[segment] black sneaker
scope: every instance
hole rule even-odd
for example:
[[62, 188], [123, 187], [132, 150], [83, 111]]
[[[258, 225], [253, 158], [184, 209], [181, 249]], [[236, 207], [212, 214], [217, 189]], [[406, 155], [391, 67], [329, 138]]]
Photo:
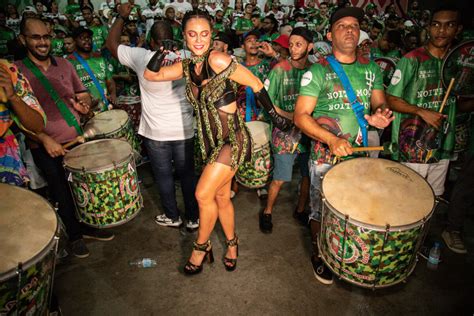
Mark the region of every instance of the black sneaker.
[[311, 259], [314, 275], [318, 281], [319, 281], [324, 284], [329, 285], [333, 283], [333, 274], [331, 270], [327, 267], [326, 267], [324, 263], [320, 258], [316, 258], [316, 256], [312, 256]]
[[293, 218], [299, 221], [303, 226], [307, 226], [308, 224], [309, 218], [308, 214], [305, 211], [299, 212], [295, 209], [293, 213]]
[[271, 233], [272, 231], [273, 224], [272, 223], [272, 215], [270, 214], [265, 214], [262, 209], [262, 211], [259, 215], [259, 224], [260, 230], [264, 233]]
[[89, 229], [85, 232], [83, 232], [83, 238], [86, 239], [92, 239], [102, 241], [109, 241], [114, 239], [115, 235], [109, 231], [105, 230], [95, 229]]
[[70, 252], [76, 257], [81, 258], [85, 258], [89, 256], [90, 254], [88, 249], [83, 239], [82, 238], [72, 242], [70, 245]]

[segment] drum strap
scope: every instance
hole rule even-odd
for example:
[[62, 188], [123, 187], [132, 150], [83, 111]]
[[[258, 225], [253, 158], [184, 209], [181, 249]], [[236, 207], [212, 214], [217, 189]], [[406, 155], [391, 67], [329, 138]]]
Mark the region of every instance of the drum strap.
[[368, 123], [364, 116], [364, 107], [357, 99], [356, 95], [346, 74], [340, 63], [336, 59], [333, 55], [330, 55], [325, 57], [328, 62], [341, 81], [342, 85], [346, 92], [352, 108], [354, 113], [356, 117], [362, 133], [363, 140], [363, 144], [366, 148], [368, 145]]
[[78, 61], [79, 61], [90, 77], [100, 94], [101, 98], [104, 103], [106, 107], [102, 110], [107, 110], [109, 105], [109, 102], [105, 95], [105, 92], [92, 70], [88, 64], [86, 60], [85, 60], [76, 52], [72, 53]]
[[73, 126], [78, 134], [82, 136], [83, 132], [80, 126], [75, 117], [68, 107], [58, 94], [50, 82], [37, 66], [27, 57], [23, 61], [24, 65], [35, 75], [46, 91], [51, 97], [55, 103], [59, 110], [62, 116], [69, 126]]
[[252, 112], [254, 113], [257, 118], [259, 114], [259, 110], [257, 109], [255, 95], [250, 87], [246, 86], [246, 110], [245, 121], [248, 122], [252, 121]]

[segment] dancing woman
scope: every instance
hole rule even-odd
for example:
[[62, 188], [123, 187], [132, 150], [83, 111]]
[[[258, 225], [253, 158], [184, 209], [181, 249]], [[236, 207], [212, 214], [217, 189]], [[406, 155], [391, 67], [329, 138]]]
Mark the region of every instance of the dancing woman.
[[202, 263], [207, 258], [209, 262], [213, 261], [212, 247], [209, 238], [218, 217], [227, 240], [227, 251], [223, 261], [226, 270], [232, 271], [236, 268], [238, 252], [238, 238], [235, 233], [234, 209], [230, 197], [231, 181], [239, 165], [251, 159], [251, 137], [241, 117], [237, 112], [236, 101], [236, 84], [251, 86], [261, 106], [267, 111], [275, 125], [286, 130], [291, 126], [291, 122], [277, 114], [261, 81], [227, 54], [211, 50], [211, 38], [212, 34], [211, 19], [207, 12], [197, 9], [186, 13], [182, 22], [183, 34], [187, 47], [192, 53], [192, 57], [174, 65], [161, 67], [162, 61], [170, 48], [166, 43], [150, 60], [144, 73], [146, 79], [152, 81], [178, 80], [184, 76], [186, 83], [186, 94], [195, 111], [201, 153], [206, 164], [196, 188], [196, 198], [199, 205], [200, 225], [192, 253], [184, 268], [185, 274], [196, 274], [202, 271]]

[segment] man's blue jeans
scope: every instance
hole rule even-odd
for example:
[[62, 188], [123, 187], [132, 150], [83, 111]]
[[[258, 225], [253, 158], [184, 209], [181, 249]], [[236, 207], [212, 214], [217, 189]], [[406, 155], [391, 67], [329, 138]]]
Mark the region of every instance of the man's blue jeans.
[[143, 137], [144, 141], [149, 157], [156, 184], [157, 184], [163, 208], [167, 217], [174, 220], [178, 219], [179, 215], [179, 211], [177, 206], [174, 181], [175, 181], [173, 171], [180, 180], [185, 207], [185, 218], [189, 221], [196, 221], [199, 217], [197, 202], [195, 198], [195, 192], [197, 180], [194, 171], [194, 138], [184, 140], [170, 141], [156, 141]]

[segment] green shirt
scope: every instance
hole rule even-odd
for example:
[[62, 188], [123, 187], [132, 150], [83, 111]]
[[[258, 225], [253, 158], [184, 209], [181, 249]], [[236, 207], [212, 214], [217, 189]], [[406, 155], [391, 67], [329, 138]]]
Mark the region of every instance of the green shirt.
[[252, 30], [254, 26], [253, 25], [252, 21], [243, 17], [239, 17], [237, 20], [235, 27], [235, 30], [238, 31], [247, 32]]
[[79, 4], [71, 4], [66, 6], [65, 11], [66, 14], [70, 14], [74, 16], [80, 15], [81, 13]]
[[401, 52], [398, 50], [391, 50], [386, 53], [383, 52], [379, 49], [381, 48], [371, 48], [370, 53], [370, 55], [372, 59], [382, 57], [398, 58], [399, 60], [401, 57]]
[[64, 44], [63, 39], [55, 38], [54, 37], [51, 41], [51, 54], [55, 56], [62, 57], [64, 53], [63, 48], [64, 50]]
[[[265, 81], [265, 87], [274, 105], [289, 113], [293, 113], [295, 108], [296, 101], [301, 86], [300, 82], [303, 75], [308, 69], [300, 69], [293, 67], [288, 60], [285, 60], [275, 65], [268, 75], [268, 77]], [[273, 152], [280, 154], [288, 153], [285, 138], [284, 132], [280, 131], [277, 127], [273, 127], [272, 148]], [[297, 149], [300, 152], [306, 152], [306, 148], [300, 143]]]
[[15, 34], [13, 30], [1, 30], [0, 33], [0, 54], [1, 56], [5, 56], [8, 52], [8, 50], [7, 43], [12, 40], [15, 39]]
[[103, 47], [108, 35], [108, 30], [106, 26], [102, 25], [100, 26], [94, 26], [90, 27], [93, 33], [92, 39], [93, 49], [95, 51], [100, 51], [102, 47]]
[[[340, 80], [326, 60], [322, 60], [320, 63], [314, 64], [311, 67], [302, 77], [301, 82], [300, 95], [313, 97], [317, 98], [317, 104], [312, 114], [313, 118], [322, 126], [337, 136], [350, 142], [353, 147], [358, 147], [363, 146], [362, 134], [355, 115]], [[372, 61], [368, 61], [365, 59], [360, 59], [351, 64], [341, 64], [354, 90], [359, 101], [364, 105], [366, 114], [370, 114], [370, 100], [373, 90], [383, 90], [383, 78], [379, 66]], [[332, 163], [334, 158], [331, 154], [328, 145], [314, 139], [311, 152], [311, 159], [319, 163]], [[344, 160], [366, 154], [360, 153], [354, 153], [353, 155], [344, 157]]]
[[[437, 132], [419, 117], [409, 114], [395, 113], [395, 119], [392, 125], [392, 142], [399, 143], [400, 149], [398, 154], [393, 155], [394, 159], [404, 162], [417, 163], [428, 163], [451, 158], [454, 147], [454, 127], [456, 112], [455, 97], [450, 97], [444, 109], [443, 113], [448, 115], [449, 126], [447, 127], [446, 134], [442, 132]], [[423, 46], [406, 54], [398, 63], [386, 93], [400, 98], [412, 105], [435, 111], [439, 111], [445, 91], [442, 85], [440, 75], [443, 60], [433, 57]]]
[[[112, 79], [112, 74], [113, 68], [106, 60], [106, 59], [98, 54], [96, 54], [85, 60], [89, 66], [103, 89], [107, 98], [108, 95], [106, 81]], [[81, 81], [91, 94], [94, 99], [102, 101], [102, 98], [100, 94], [98, 89], [89, 75], [80, 62], [71, 53], [67, 59], [71, 62], [75, 69]]]

